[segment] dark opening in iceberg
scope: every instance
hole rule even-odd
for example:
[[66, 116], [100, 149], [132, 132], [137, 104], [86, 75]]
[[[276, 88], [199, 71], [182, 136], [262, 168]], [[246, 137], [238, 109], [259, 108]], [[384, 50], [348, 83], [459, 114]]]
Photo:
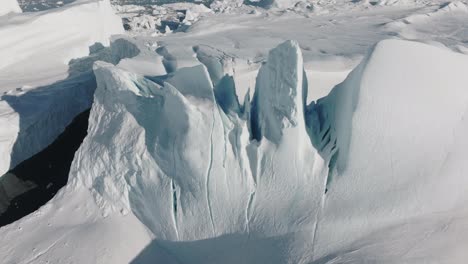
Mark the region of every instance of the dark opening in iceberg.
[[9, 224], [33, 212], [53, 198], [56, 193], [67, 183], [69, 170], [75, 154], [87, 134], [88, 120], [90, 109], [78, 115], [59, 137], [50, 145], [42, 151], [21, 163], [6, 174], [0, 177], [0, 227]]

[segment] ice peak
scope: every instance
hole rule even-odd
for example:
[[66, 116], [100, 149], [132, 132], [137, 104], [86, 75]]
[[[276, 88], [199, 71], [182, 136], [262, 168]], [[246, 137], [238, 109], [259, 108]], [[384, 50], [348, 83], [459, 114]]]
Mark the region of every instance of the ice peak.
[[270, 51], [267, 62], [261, 68], [257, 77], [256, 88], [252, 104], [252, 132], [253, 138], [259, 140], [264, 136], [273, 142], [279, 142], [282, 136], [284, 128], [304, 127], [304, 100], [306, 93], [304, 87], [303, 60], [301, 51], [297, 42], [289, 40]]

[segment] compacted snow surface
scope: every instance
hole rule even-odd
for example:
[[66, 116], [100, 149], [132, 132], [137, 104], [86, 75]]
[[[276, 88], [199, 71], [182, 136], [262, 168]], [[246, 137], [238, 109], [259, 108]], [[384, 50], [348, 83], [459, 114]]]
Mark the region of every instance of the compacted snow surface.
[[[53, 198], [36, 211], [0, 228], [0, 258], [2, 263], [305, 263], [309, 264], [368, 263], [465, 263], [468, 258], [468, 138], [468, 74], [468, 27], [468, 5], [464, 1], [448, 2], [423, 0], [337, 1], [218, 1], [170, 3], [159, 1], [129, 1], [85, 0], [68, 1], [22, 1], [23, 14], [16, 1], [0, 2], [0, 175], [0, 204], [0, 218], [13, 218], [6, 213], [24, 211], [14, 198], [35, 188], [42, 177], [46, 181], [54, 177], [56, 161], [52, 159], [26, 181], [17, 173], [32, 163], [24, 162], [46, 148], [51, 149], [73, 129], [59, 136], [76, 116], [90, 108], [87, 135], [72, 159], [68, 150], [62, 157], [69, 180]], [[45, 189], [56, 190], [61, 187], [43, 183]]]

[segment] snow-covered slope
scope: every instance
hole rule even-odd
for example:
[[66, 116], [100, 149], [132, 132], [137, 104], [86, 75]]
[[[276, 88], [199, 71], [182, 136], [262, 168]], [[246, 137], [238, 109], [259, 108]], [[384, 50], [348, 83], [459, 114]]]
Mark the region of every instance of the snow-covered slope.
[[16, 0], [3, 0], [1, 4], [0, 5], [0, 16], [2, 16], [11, 13], [21, 13], [22, 11]]
[[[468, 185], [466, 158], [466, 144], [468, 100], [468, 91], [466, 85], [468, 77], [464, 72], [468, 65], [468, 57], [445, 50], [417, 43], [390, 40], [379, 43], [365, 61], [338, 87], [319, 103], [326, 114], [332, 121], [332, 132], [336, 132], [339, 140], [343, 138], [343, 133], [351, 134], [345, 148], [340, 148], [334, 173], [330, 179], [322, 217], [318, 227], [316, 254], [320, 256], [332, 253], [329, 248], [344, 249], [349, 254], [355, 246], [353, 241], [387, 231], [392, 241], [383, 240], [381, 245], [372, 245], [377, 251], [358, 254], [361, 261], [372, 259], [379, 263], [396, 262], [426, 263], [422, 255], [431, 255], [431, 261], [438, 263], [463, 263], [461, 250], [468, 245], [468, 229], [459, 223], [450, 226], [453, 218], [466, 217]], [[401, 231], [401, 225], [417, 222], [421, 227], [407, 233], [400, 240], [392, 237]], [[451, 248], [448, 252], [440, 251], [436, 254], [430, 251], [432, 247]], [[393, 243], [403, 243], [393, 252], [385, 252]], [[419, 241], [408, 240], [408, 236], [426, 237]], [[460, 231], [458, 238], [452, 237], [453, 228]], [[441, 225], [448, 226], [440, 231], [434, 231]], [[434, 245], [434, 239], [446, 241]], [[455, 254], [448, 259], [446, 254]], [[354, 110], [351, 122], [350, 113]], [[446, 215], [441, 220], [440, 215]]]

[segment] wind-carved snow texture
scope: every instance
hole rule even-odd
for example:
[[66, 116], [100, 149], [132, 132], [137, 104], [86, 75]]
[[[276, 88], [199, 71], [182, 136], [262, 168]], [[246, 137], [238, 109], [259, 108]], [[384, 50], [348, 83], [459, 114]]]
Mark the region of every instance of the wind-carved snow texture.
[[77, 154], [71, 170], [71, 177], [81, 181], [93, 191], [96, 200], [106, 214], [115, 211], [133, 211], [158, 239], [173, 241], [188, 241], [212, 238], [228, 234], [243, 234], [255, 237], [280, 236], [306, 229], [312, 231], [316, 223], [325, 188], [326, 164], [314, 148], [307, 132], [304, 115], [306, 92], [306, 85], [301, 52], [297, 43], [288, 41], [270, 52], [268, 61], [259, 72], [252, 108], [240, 105], [235, 94], [235, 86], [232, 77], [225, 75], [214, 88], [209, 73], [203, 65], [179, 70], [161, 86], [142, 77], [106, 63], [97, 63], [95, 69], [98, 85], [90, 118], [89, 134]]

